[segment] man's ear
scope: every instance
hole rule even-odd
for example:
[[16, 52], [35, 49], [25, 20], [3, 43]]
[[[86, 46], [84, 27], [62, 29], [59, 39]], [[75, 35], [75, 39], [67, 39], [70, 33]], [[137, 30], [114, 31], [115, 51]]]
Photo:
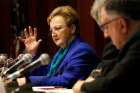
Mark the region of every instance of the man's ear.
[[127, 34], [128, 32], [128, 25], [127, 20], [123, 19], [125, 18], [120, 18], [119, 21], [120, 27], [122, 34]]

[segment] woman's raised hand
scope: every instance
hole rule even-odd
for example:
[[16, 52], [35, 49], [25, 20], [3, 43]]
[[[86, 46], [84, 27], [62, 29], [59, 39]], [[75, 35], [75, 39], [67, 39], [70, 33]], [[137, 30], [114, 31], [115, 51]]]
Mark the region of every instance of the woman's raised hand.
[[33, 56], [35, 54], [41, 41], [43, 41], [41, 39], [37, 40], [37, 28], [33, 28], [33, 30], [30, 25], [27, 30], [27, 28], [24, 29], [24, 33], [25, 37], [24, 38], [20, 38], [20, 39], [25, 45], [27, 53], [28, 52], [32, 54]]

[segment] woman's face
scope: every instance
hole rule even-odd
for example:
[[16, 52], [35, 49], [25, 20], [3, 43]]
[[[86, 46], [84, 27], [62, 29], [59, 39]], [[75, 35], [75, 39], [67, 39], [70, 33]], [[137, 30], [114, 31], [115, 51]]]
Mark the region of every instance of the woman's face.
[[72, 27], [67, 26], [66, 22], [64, 18], [65, 17], [60, 16], [55, 16], [55, 18], [54, 16], [50, 22], [50, 30], [52, 34], [52, 38], [55, 44], [60, 47], [63, 48], [67, 47], [68, 43], [69, 43], [69, 39], [70, 41], [74, 33], [74, 31]]

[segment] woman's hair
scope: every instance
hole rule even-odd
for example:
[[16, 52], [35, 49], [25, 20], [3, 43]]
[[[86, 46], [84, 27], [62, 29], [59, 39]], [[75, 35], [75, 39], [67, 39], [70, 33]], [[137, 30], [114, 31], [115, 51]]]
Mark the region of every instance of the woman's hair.
[[57, 16], [61, 16], [65, 19], [67, 26], [70, 26], [75, 25], [76, 29], [76, 34], [79, 35], [79, 29], [80, 31], [79, 22], [79, 18], [77, 12], [70, 6], [60, 6], [56, 8], [50, 13], [50, 14], [47, 19], [48, 25], [50, 25], [50, 21], [54, 18], [53, 17]]

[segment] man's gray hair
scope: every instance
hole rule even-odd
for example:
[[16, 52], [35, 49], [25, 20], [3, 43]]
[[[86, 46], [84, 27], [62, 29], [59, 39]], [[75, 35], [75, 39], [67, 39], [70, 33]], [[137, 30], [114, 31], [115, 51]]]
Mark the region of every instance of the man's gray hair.
[[94, 0], [93, 4], [91, 8], [91, 12], [90, 10], [91, 16], [94, 18], [92, 19], [96, 19], [95, 20], [99, 25], [100, 23], [100, 11], [105, 2], [105, 0]]
[[140, 19], [140, 0], [106, 0], [105, 5], [104, 3], [105, 10], [106, 10], [108, 14], [111, 14], [114, 13], [112, 14], [116, 13], [118, 15], [128, 19], [131, 20], [139, 21]]

